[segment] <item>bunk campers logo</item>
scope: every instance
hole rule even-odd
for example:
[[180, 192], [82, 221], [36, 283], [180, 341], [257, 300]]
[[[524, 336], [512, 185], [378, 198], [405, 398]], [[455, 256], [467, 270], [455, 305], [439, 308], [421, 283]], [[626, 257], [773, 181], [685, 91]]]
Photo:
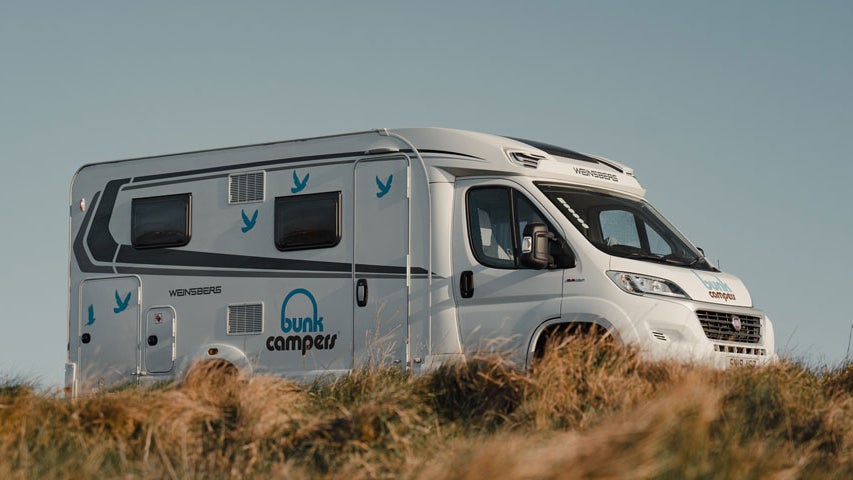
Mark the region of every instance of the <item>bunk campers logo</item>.
[[306, 289], [299, 288], [293, 290], [285, 296], [281, 310], [281, 329], [284, 335], [267, 337], [266, 346], [269, 351], [301, 351], [303, 356], [312, 349], [321, 350], [329, 350], [334, 349], [338, 334], [324, 334], [324, 317], [319, 315], [317, 302], [313, 295]]
[[698, 273], [693, 272], [702, 283], [706, 289], [708, 289], [709, 296], [714, 299], [727, 301], [735, 301], [736, 297], [731, 288], [723, 281], [713, 274], [714, 281], [702, 278]]

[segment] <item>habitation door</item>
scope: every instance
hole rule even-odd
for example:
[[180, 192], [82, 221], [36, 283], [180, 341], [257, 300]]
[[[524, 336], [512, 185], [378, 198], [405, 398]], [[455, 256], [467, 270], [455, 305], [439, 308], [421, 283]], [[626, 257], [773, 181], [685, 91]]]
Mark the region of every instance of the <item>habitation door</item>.
[[138, 372], [139, 302], [140, 280], [135, 275], [84, 280], [80, 288], [80, 311], [78, 315], [80, 338], [78, 350], [81, 385], [84, 389], [133, 380]]
[[409, 300], [408, 256], [410, 239], [409, 216], [409, 159], [401, 154], [390, 158], [360, 160], [355, 166], [354, 245], [354, 286], [355, 291], [354, 320], [354, 367], [382, 364], [405, 364], [408, 356]]

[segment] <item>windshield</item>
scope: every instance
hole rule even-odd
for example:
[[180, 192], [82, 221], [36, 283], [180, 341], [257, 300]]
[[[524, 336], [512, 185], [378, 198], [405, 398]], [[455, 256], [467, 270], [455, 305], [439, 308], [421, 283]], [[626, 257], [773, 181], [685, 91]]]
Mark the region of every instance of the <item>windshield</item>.
[[622, 257], [707, 270], [713, 270], [712, 266], [697, 249], [693, 246], [661, 215], [647, 202], [630, 198], [560, 185], [538, 184], [540, 189], [578, 230], [597, 248], [609, 254]]

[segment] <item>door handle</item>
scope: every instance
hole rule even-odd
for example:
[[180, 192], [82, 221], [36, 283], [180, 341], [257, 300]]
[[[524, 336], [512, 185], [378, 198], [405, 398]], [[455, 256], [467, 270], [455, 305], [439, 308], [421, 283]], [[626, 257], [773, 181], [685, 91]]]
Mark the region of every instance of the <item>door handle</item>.
[[473, 272], [469, 270], [461, 272], [460, 283], [460, 293], [462, 298], [471, 298], [474, 293], [474, 287]]
[[364, 307], [367, 305], [368, 297], [368, 285], [366, 279], [358, 279], [356, 286], [356, 295], [357, 305], [360, 307]]

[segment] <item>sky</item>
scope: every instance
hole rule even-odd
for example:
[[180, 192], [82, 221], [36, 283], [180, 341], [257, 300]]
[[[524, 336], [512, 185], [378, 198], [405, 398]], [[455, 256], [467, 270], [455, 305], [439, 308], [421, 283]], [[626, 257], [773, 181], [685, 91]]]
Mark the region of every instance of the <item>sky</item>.
[[0, 378], [26, 378], [48, 388], [61, 386], [66, 356], [68, 306], [69, 188], [74, 171], [86, 163], [388, 127], [441, 126], [533, 139], [611, 158], [631, 166], [647, 191], [647, 198], [716, 264], [745, 281], [755, 302], [775, 323], [777, 350], [784, 357], [832, 367], [845, 360], [853, 321], [848, 305], [853, 249], [853, 215], [849, 210], [853, 161], [853, 1], [435, 1], [337, 2], [109, 1], [59, 2], [3, 0], [0, 4], [0, 161], [3, 167], [0, 292], [3, 308], [0, 339]]

